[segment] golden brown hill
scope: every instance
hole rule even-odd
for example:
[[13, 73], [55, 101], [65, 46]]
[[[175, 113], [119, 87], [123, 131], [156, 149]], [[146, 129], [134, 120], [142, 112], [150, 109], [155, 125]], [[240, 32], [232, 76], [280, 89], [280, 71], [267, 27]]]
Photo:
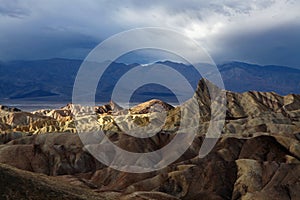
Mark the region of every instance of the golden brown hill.
[[[198, 131], [193, 142], [187, 151], [175, 162], [163, 169], [149, 173], [135, 174], [117, 171], [102, 164], [93, 157], [82, 143], [76, 132], [75, 117], [80, 116], [77, 125], [84, 130], [91, 131], [105, 130], [105, 134], [115, 145], [132, 152], [150, 152], [161, 148], [169, 143], [173, 139], [180, 124], [181, 111], [189, 102], [174, 108], [166, 103], [158, 100], [152, 100], [125, 110], [111, 103], [106, 105], [89, 108], [83, 106], [70, 104], [60, 109], [50, 110], [42, 110], [30, 113], [8, 108], [0, 110], [0, 127], [1, 133], [0, 162], [26, 171], [19, 170], [0, 164], [1, 192], [5, 198], [24, 199], [38, 199], [42, 193], [35, 188], [38, 188], [55, 198], [84, 199], [86, 194], [91, 198], [140, 199], [249, 199], [300, 199], [300, 95], [293, 94], [282, 96], [272, 92], [259, 92], [251, 91], [243, 93], [237, 93], [226, 91], [226, 105], [227, 109], [221, 137], [211, 152], [206, 157], [199, 159], [198, 153], [208, 128], [211, 115], [210, 103], [211, 105], [210, 91], [220, 90], [211, 84], [201, 80], [194, 96], [199, 104], [200, 115]], [[152, 119], [157, 124], [163, 121], [160, 114], [162, 110], [167, 110], [165, 123], [156, 134], [148, 138], [138, 138], [126, 134], [122, 128], [130, 129], [135, 126], [146, 127]], [[117, 159], [127, 159], [113, 152], [107, 152], [103, 147], [100, 152]], [[89, 147], [98, 148], [100, 143], [91, 142]], [[37, 187], [30, 188], [30, 184]]]

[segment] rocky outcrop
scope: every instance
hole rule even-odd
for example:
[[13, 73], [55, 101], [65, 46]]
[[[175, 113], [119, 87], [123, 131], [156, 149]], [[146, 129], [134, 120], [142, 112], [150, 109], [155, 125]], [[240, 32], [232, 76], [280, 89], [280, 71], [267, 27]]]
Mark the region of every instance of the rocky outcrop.
[[131, 113], [136, 114], [145, 114], [153, 112], [160, 112], [172, 110], [174, 107], [171, 105], [159, 100], [155, 99], [148, 101], [137, 105], [129, 109]]
[[[300, 95], [293, 95], [281, 96], [275, 93], [257, 92], [234, 93], [226, 90], [227, 108], [224, 127], [221, 136], [211, 152], [203, 158], [199, 158], [198, 153], [209, 126], [211, 115], [210, 103], [220, 103], [211, 101], [210, 91], [221, 91], [205, 80], [201, 80], [195, 96], [199, 106], [199, 119], [200, 123], [194, 140], [187, 151], [175, 162], [163, 169], [148, 173], [136, 174], [118, 171], [106, 166], [95, 159], [88, 151], [88, 147], [101, 149], [101, 153], [105, 152], [114, 159], [119, 158], [112, 152], [106, 152], [98, 140], [93, 141], [89, 131], [96, 133], [101, 130], [114, 144], [127, 151], [139, 153], [153, 152], [169, 144], [176, 135], [180, 124], [182, 111], [193, 113], [193, 110], [184, 110], [191, 101], [176, 107], [158, 100], [152, 100], [135, 106], [129, 109], [123, 109], [112, 102], [104, 106], [88, 107], [71, 104], [59, 109], [51, 110], [41, 110], [30, 113], [8, 108], [0, 110], [0, 127], [1, 133], [0, 162], [18, 168], [19, 170], [0, 164], [0, 173], [13, 173], [19, 180], [5, 178], [7, 174], [1, 176], [1, 183], [12, 180], [25, 186], [19, 187], [16, 198], [31, 192], [40, 195], [38, 191], [27, 188], [28, 177], [33, 177], [33, 184], [42, 184], [48, 192], [48, 182], [38, 178], [45, 176], [35, 174], [41, 173], [49, 176], [48, 179], [86, 191], [91, 192], [92, 197], [104, 197], [114, 199], [252, 199], [300, 199]], [[59, 186], [52, 188], [53, 195], [71, 197], [79, 193], [66, 192]], [[79, 130], [86, 130], [86, 135], [79, 135], [90, 139], [90, 144], [84, 146], [80, 137], [75, 133]], [[3, 186], [0, 193], [9, 196], [14, 186], [12, 182]], [[150, 130], [156, 130], [155, 134], [145, 138], [136, 138], [140, 132], [144, 133]], [[86, 198], [84, 191], [81, 198]], [[194, 120], [191, 116], [190, 123]]]
[[[185, 154], [176, 162], [164, 169], [153, 172], [140, 174], [134, 174], [118, 171], [105, 166], [96, 160], [86, 152], [77, 135], [68, 133], [35, 135], [17, 139], [10, 142], [5, 145], [0, 146], [0, 162], [28, 171], [42, 173], [53, 176], [57, 180], [87, 189], [94, 190], [101, 194], [117, 192], [125, 199], [143, 197], [147, 198], [184, 199], [268, 199], [273, 198], [288, 199], [291, 195], [295, 200], [299, 196], [300, 162], [295, 149], [290, 147], [292, 143], [297, 143], [297, 139], [285, 138], [277, 138], [273, 136], [263, 135], [250, 138], [238, 138], [234, 136], [225, 136], [220, 139], [212, 151], [203, 160], [198, 157], [198, 152], [204, 137], [199, 137]], [[116, 144], [125, 149], [137, 152], [147, 149], [152, 151], [172, 139], [166, 137], [164, 142], [162, 136], [157, 136], [156, 143], [151, 142], [137, 143], [137, 138], [118, 135], [117, 140]]]
[[238, 177], [236, 182], [234, 188], [232, 199], [243, 199], [247, 200], [258, 199], [298, 199], [300, 186], [299, 180], [300, 174], [300, 165], [283, 163], [271, 162], [265, 162], [261, 163], [255, 160], [244, 159], [240, 159], [236, 161], [238, 168]]

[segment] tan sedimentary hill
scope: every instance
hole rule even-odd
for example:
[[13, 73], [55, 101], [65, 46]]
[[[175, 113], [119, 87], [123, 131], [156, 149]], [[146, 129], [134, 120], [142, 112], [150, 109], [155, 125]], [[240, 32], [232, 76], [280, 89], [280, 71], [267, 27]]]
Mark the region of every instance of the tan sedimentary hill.
[[54, 199], [86, 200], [91, 199], [97, 200], [101, 200], [116, 199], [119, 195], [111, 193], [111, 194], [102, 195], [86, 189], [72, 185], [72, 186], [66, 184], [58, 179], [40, 174], [33, 173], [24, 171], [4, 164], [0, 164], [0, 175], [1, 179], [0, 186], [0, 199], [26, 199], [39, 200], [43, 199], [47, 200]]
[[[295, 139], [262, 135], [249, 138], [238, 138], [230, 136], [222, 137], [209, 155], [201, 160], [197, 154], [204, 137], [197, 138], [187, 152], [175, 163], [161, 170], [149, 173], [135, 174], [117, 171], [101, 164], [86, 152], [76, 134], [64, 133], [46, 134], [31, 136], [13, 141], [0, 147], [0, 162], [28, 171], [54, 176], [53, 180], [64, 182], [68, 184], [95, 191], [101, 194], [112, 195], [116, 192], [123, 198], [138, 196], [146, 196], [156, 199], [164, 198], [169, 199], [263, 199], [273, 198], [278, 199], [298, 199], [300, 186], [299, 141]], [[147, 148], [151, 150], [159, 144], [146, 146], [142, 143], [133, 147], [132, 138], [120, 137], [119, 142], [120, 147], [127, 148], [132, 151], [138, 151], [142, 148]], [[157, 136], [157, 143], [162, 136]]]
[[[198, 158], [198, 153], [208, 128], [211, 115], [211, 103], [210, 92], [219, 89], [202, 79], [194, 96], [198, 102], [200, 114], [198, 131], [193, 142], [187, 151], [175, 162], [163, 169], [148, 173], [136, 174], [117, 171], [97, 161], [87, 150], [76, 133], [78, 127], [83, 130], [96, 132], [103, 129], [107, 137], [116, 145], [128, 151], [141, 153], [154, 151], [167, 145], [175, 136], [180, 124], [181, 111], [189, 102], [179, 106], [173, 107], [159, 100], [152, 100], [133, 107], [128, 110], [123, 109], [112, 102], [106, 105], [89, 108], [83, 106], [70, 104], [62, 108], [53, 110], [42, 110], [30, 113], [6, 108], [0, 110], [0, 125], [1, 131], [0, 144], [0, 162], [20, 169], [15, 173], [21, 174], [18, 179], [27, 183], [27, 178], [21, 173], [34, 172], [30, 174], [37, 183], [44, 180], [34, 178], [38, 172], [46, 175], [57, 183], [78, 187], [84, 190], [96, 192], [102, 197], [121, 199], [251, 199], [300, 199], [300, 95], [291, 94], [286, 96], [281, 96], [272, 92], [261, 92], [251, 91], [243, 93], [237, 93], [226, 91], [226, 109], [225, 123], [221, 137], [210, 153], [202, 159]], [[137, 127], [143, 130], [152, 129], [150, 121], [154, 125], [163, 123], [155, 135], [147, 138], [139, 138], [126, 134], [124, 130], [131, 130]], [[108, 152], [96, 141], [91, 140], [90, 147], [101, 149], [101, 152], [116, 159], [122, 159], [112, 152]], [[26, 187], [18, 187], [19, 195], [26, 195]], [[9, 191], [16, 186], [7, 183], [4, 191]], [[5, 184], [8, 180], [1, 177], [1, 183]], [[54, 193], [58, 198], [63, 196], [63, 193]], [[39, 195], [38, 191], [30, 190], [34, 194]], [[165, 116], [161, 114], [162, 109], [166, 111]], [[191, 125], [196, 119], [190, 118]], [[0, 173], [5, 170], [0, 165]], [[8, 196], [13, 194], [5, 192]], [[87, 132], [86, 137], [90, 136]]]
[[[70, 104], [60, 109], [48, 110], [41, 110], [30, 113], [17, 110], [0, 109], [0, 130], [2, 133], [15, 132], [22, 132], [34, 134], [38, 133], [55, 132], [77, 132], [73, 117], [81, 114], [79, 113], [91, 113], [96, 116], [99, 129], [121, 131], [118, 125], [120, 121], [130, 124], [129, 120], [140, 125], [148, 125], [150, 117], [160, 119], [158, 114], [163, 110], [167, 112], [166, 122], [163, 128], [164, 131], [174, 131], [180, 123], [180, 106], [175, 107], [158, 100], [152, 100], [133, 107], [126, 111], [113, 102], [102, 106], [97, 106], [93, 108], [86, 108], [83, 106]], [[242, 93], [237, 93], [226, 91], [226, 98], [227, 102], [226, 125], [223, 132], [227, 134], [250, 135], [257, 132], [264, 132], [272, 134], [285, 134], [290, 135], [299, 132], [300, 120], [300, 95], [291, 94], [286, 96], [281, 96], [272, 92], [257, 92], [253, 91]], [[204, 80], [201, 80], [195, 95], [199, 104], [201, 126], [204, 133], [211, 114], [209, 91]], [[82, 125], [86, 124], [89, 119], [82, 114]], [[218, 89], [213, 86], [209, 86], [214, 90]]]
[[131, 112], [135, 114], [146, 114], [152, 112], [159, 112], [172, 110], [174, 107], [171, 105], [159, 100], [155, 99], [148, 101], [137, 105], [131, 108], [130, 109]]

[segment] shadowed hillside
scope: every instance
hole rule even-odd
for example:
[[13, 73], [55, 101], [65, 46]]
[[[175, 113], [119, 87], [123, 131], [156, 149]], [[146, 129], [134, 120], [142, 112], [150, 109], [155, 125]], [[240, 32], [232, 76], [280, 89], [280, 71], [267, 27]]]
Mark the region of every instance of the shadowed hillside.
[[[94, 158], [87, 150], [78, 136], [76, 127], [87, 131], [104, 130], [106, 135], [115, 145], [132, 152], [152, 152], [165, 146], [173, 139], [180, 124], [181, 109], [188, 105], [189, 101], [182, 105], [174, 107], [159, 100], [152, 100], [133, 107], [127, 110], [112, 102], [106, 105], [89, 108], [78, 105], [70, 104], [60, 109], [48, 110], [39, 110], [31, 113], [1, 106], [1, 129], [0, 162], [18, 168], [19, 170], [4, 165], [0, 165], [1, 189], [1, 195], [11, 198], [26, 198], [38, 199], [42, 193], [46, 192], [49, 197], [73, 199], [95, 199], [105, 197], [109, 199], [248, 199], [298, 199], [300, 188], [300, 95], [291, 95], [281, 96], [275, 93], [261, 92], [248, 92], [242, 93], [226, 92], [227, 100], [226, 122], [223, 128], [221, 137], [210, 153], [201, 160], [198, 156], [199, 150], [204, 140], [211, 116], [210, 106], [211, 102], [209, 95], [208, 87], [218, 90], [214, 85], [207, 86], [205, 81], [201, 79], [194, 97], [199, 102], [200, 118], [200, 125], [192, 144], [179, 159], [165, 168], [152, 172], [136, 174], [118, 171], [104, 165]], [[148, 138], [138, 138], [125, 134], [122, 130], [131, 128], [137, 125], [142, 128], [149, 125], [149, 118], [158, 123], [163, 109], [167, 112], [165, 123], [160, 131]], [[89, 115], [82, 115], [87, 109], [92, 109], [97, 121], [90, 121]], [[122, 159], [112, 152], [107, 152], [103, 147], [101, 152], [115, 159]], [[101, 144], [91, 142], [88, 147], [101, 148]], [[73, 118], [78, 115], [80, 119], [75, 127]], [[18, 192], [12, 193], [17, 184]], [[49, 177], [44, 176], [37, 173], [48, 175]], [[190, 118], [191, 122], [196, 119]]]

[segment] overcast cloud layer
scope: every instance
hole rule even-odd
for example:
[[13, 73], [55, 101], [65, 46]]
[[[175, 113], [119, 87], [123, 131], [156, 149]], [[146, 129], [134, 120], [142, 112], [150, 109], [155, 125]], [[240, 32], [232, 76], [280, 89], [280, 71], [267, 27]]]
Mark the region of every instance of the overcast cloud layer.
[[300, 68], [300, 1], [286, 0], [251, 0], [247, 1], [233, 0], [219, 0], [213, 1], [191, 0], [187, 1], [177, 0], [164, 1], [154, 0], [150, 1], [142, 0], [121, 1], [113, 0], [102, 1], [98, 0], [73, 1], [59, 0], [0, 0], [0, 60], [34, 59], [60, 57], [75, 58], [84, 58], [92, 48], [108, 37], [119, 32], [133, 28], [151, 26], [172, 28], [194, 39], [207, 50], [217, 63], [234, 60], [263, 64], [270, 64], [285, 65]]

